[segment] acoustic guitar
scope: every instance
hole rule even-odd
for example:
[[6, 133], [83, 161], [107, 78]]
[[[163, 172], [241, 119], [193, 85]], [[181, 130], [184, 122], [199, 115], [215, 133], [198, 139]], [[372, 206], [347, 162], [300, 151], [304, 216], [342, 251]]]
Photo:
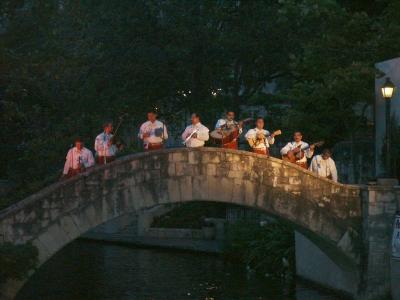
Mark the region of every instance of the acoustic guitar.
[[[303, 158], [305, 154], [304, 151], [308, 150], [311, 146], [318, 147], [322, 146], [324, 143], [324, 141], [319, 141], [305, 147], [301, 145], [298, 146], [294, 149], [287, 152], [287, 154], [282, 156], [282, 160], [287, 161], [293, 163], [297, 163], [295, 162]], [[301, 150], [298, 152], [294, 152], [294, 151], [296, 148]]]

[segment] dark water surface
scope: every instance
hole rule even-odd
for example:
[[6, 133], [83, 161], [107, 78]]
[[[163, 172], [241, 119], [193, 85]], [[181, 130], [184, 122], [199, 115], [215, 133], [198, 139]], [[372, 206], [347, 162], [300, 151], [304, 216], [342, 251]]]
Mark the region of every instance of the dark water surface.
[[248, 277], [242, 265], [224, 262], [221, 258], [209, 255], [149, 249], [142, 249], [126, 247], [115, 245], [76, 241], [62, 250], [36, 272], [19, 294], [17, 299], [53, 299], [78, 299], [121, 299], [144, 300], [189, 300], [193, 299], [210, 300], [290, 299], [305, 300], [326, 300], [341, 299], [318, 290], [297, 283], [295, 296], [285, 296], [287, 288], [278, 280], [267, 278]]

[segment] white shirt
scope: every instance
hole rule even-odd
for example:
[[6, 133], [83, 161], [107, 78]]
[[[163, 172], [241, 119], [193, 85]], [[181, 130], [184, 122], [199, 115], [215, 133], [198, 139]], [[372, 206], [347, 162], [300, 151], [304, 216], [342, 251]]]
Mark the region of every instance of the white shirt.
[[94, 146], [96, 153], [97, 156], [115, 156], [117, 151], [117, 148], [114, 144], [108, 145], [109, 142], [113, 136], [112, 134], [107, 134], [103, 132], [96, 137]]
[[270, 132], [269, 131], [264, 129], [260, 129], [256, 127], [257, 128], [251, 129], [246, 133], [245, 137], [247, 140], [251, 139], [255, 140], [257, 138], [257, 134], [261, 133], [266, 137], [265, 142], [261, 142], [251, 148], [258, 149], [264, 149], [269, 148], [271, 144], [274, 144], [275, 140], [273, 139], [275, 138], [270, 136]]
[[95, 163], [94, 158], [92, 152], [88, 149], [84, 147], [80, 150], [78, 150], [75, 146], [68, 151], [66, 158], [66, 161], [64, 167], [63, 174], [67, 175], [70, 168], [74, 169], [78, 169], [81, 163], [82, 164], [83, 164], [85, 168], [90, 168], [88, 167], [94, 166]]
[[[164, 140], [168, 139], [168, 135], [166, 126], [161, 122], [157, 120], [155, 122], [147, 121], [141, 125], [139, 132], [139, 138], [143, 140], [145, 147], [150, 143], [151, 144], [158, 144], [163, 143]], [[149, 134], [150, 136], [145, 138], [142, 136], [145, 134]], [[161, 133], [161, 136], [157, 136], [156, 133], [157, 132]]]
[[[230, 127], [232, 126], [236, 126], [239, 124], [236, 121], [232, 120], [223, 119], [219, 119], [216, 124], [215, 129], [218, 129], [224, 126]], [[241, 134], [243, 130], [242, 128], [239, 128], [239, 134]]]
[[331, 158], [326, 159], [326, 160], [322, 158], [322, 155], [316, 155], [312, 160], [309, 170], [315, 173], [319, 176], [323, 177], [327, 177], [331, 176], [333, 181], [337, 182], [338, 178], [336, 166], [334, 160]]
[[209, 140], [209, 129], [203, 125], [199, 122], [198, 124], [192, 125], [187, 126], [185, 130], [182, 135], [182, 140], [185, 141], [190, 135], [193, 131], [197, 130], [196, 134], [198, 134], [196, 138], [193, 137], [188, 140], [185, 145], [189, 148], [201, 147], [205, 145], [205, 141]]
[[281, 149], [281, 155], [286, 155], [289, 151], [293, 150], [297, 147], [301, 145], [301, 149], [306, 149], [307, 147], [307, 150], [302, 150], [298, 153], [304, 152], [305, 155], [304, 155], [302, 159], [297, 160], [296, 162], [301, 163], [307, 162], [307, 158], [311, 158], [313, 156], [314, 152], [314, 151], [310, 149], [308, 143], [301, 141], [298, 143], [294, 141], [293, 142], [289, 142], [286, 146]]

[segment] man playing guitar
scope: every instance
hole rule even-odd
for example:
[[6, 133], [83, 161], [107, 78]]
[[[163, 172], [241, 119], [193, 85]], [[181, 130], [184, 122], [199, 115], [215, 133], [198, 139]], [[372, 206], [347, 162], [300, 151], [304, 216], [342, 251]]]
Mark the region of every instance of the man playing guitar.
[[264, 120], [261, 116], [256, 119], [256, 127], [248, 131], [245, 136], [252, 150], [252, 152], [269, 156], [269, 148], [271, 144], [274, 144], [275, 140], [275, 136], [280, 135], [282, 131], [278, 130], [271, 134], [270, 132], [264, 129]]
[[284, 147], [281, 150], [282, 159], [296, 164], [306, 169], [308, 168], [307, 162], [307, 158], [311, 158], [314, 154], [315, 144], [310, 145], [307, 143], [302, 141], [302, 134], [300, 131], [296, 131], [293, 136], [294, 140], [293, 142], [290, 142]]
[[226, 114], [226, 118], [224, 119], [219, 119], [215, 127], [216, 130], [222, 131], [228, 129], [233, 129], [233, 130], [230, 134], [230, 136], [226, 142], [226, 138], [222, 138], [222, 147], [225, 148], [234, 149], [238, 149], [238, 138], [239, 136], [242, 132], [243, 122], [241, 121], [237, 122], [233, 119], [235, 119], [235, 112], [229, 110]]

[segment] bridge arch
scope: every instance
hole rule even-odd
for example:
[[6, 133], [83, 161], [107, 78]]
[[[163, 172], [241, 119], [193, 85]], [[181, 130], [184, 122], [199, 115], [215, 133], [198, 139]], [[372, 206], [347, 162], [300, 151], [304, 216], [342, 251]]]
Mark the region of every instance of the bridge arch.
[[356, 186], [343, 185], [320, 177], [295, 165], [276, 159], [243, 151], [215, 148], [187, 149], [180, 148], [128, 155], [106, 166], [99, 166], [68, 180], [54, 184], [0, 212], [0, 233], [5, 241], [16, 243], [32, 242], [38, 249], [40, 263], [44, 262], [64, 246], [92, 228], [121, 215], [161, 204], [194, 201], [213, 201], [237, 204], [258, 209], [267, 213], [289, 221], [316, 238], [336, 247], [349, 257], [354, 257], [353, 249], [343, 248], [343, 240], [348, 238], [350, 233], [359, 234], [361, 214], [360, 188]]

